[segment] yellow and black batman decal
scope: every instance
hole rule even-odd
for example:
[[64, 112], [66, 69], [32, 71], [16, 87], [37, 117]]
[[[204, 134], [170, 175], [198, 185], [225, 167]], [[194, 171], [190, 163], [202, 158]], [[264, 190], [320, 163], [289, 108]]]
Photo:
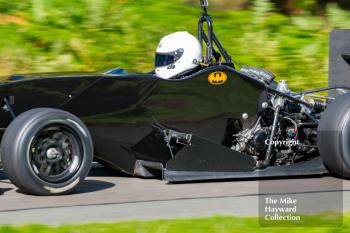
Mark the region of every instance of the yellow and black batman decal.
[[219, 71], [215, 71], [217, 72], [210, 73], [208, 77], [208, 80], [210, 84], [215, 85], [219, 85], [224, 84], [227, 80], [227, 74], [225, 72]]

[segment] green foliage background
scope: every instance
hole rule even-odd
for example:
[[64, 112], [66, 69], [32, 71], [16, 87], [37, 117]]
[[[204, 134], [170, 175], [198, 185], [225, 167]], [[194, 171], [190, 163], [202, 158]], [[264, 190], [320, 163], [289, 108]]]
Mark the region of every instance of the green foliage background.
[[[198, 17], [200, 10], [195, 0], [170, 0], [164, 1], [142, 0], [76, 0], [72, 1], [56, 0], [21, 0], [14, 1], [0, 0], [0, 76], [18, 73], [64, 71], [100, 71], [116, 67], [122, 67], [129, 71], [137, 71], [142, 72], [152, 70], [154, 61], [154, 51], [161, 37], [175, 31], [188, 31], [196, 35]], [[265, 0], [251, 0], [244, 8], [225, 7], [228, 1], [212, 0], [213, 4], [210, 11], [214, 18], [215, 31], [229, 52], [238, 63], [268, 68], [276, 73], [279, 79], [287, 79], [296, 89], [327, 85], [329, 32], [334, 28], [348, 28], [350, 24], [350, 13], [334, 4], [327, 4], [325, 14], [318, 15], [308, 8], [317, 1], [309, 0], [297, 1], [304, 11], [294, 16], [282, 14], [273, 1]]]

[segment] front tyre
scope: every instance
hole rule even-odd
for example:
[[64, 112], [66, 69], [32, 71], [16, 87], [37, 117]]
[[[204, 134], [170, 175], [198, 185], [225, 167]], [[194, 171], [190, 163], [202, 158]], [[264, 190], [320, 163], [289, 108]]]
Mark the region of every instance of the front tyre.
[[9, 179], [23, 192], [36, 195], [54, 195], [65, 194], [70, 192], [85, 179], [90, 169], [93, 157], [93, 143], [89, 132], [85, 125], [75, 116], [67, 112], [61, 110], [48, 108], [37, 108], [23, 113], [16, 118], [9, 126], [5, 132], [1, 141], [2, 159], [4, 170]]
[[320, 154], [327, 168], [333, 173], [344, 178], [350, 179], [350, 93], [339, 96], [335, 99], [327, 108], [323, 114], [320, 121], [318, 128], [318, 146]]

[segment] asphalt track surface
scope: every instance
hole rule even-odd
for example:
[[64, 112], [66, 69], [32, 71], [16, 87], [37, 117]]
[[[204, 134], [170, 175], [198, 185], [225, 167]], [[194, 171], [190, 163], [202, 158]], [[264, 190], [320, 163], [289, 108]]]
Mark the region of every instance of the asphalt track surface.
[[216, 215], [259, 216], [259, 195], [266, 194], [272, 195], [281, 194], [304, 200], [312, 205], [312, 212], [319, 212], [339, 209], [339, 205], [329, 205], [323, 206], [319, 203], [340, 203], [342, 210], [350, 210], [350, 181], [344, 181], [330, 176], [286, 179], [254, 180], [232, 180], [228, 181], [169, 184], [163, 181], [152, 179], [143, 179], [128, 177], [110, 170], [95, 165], [86, 181], [72, 194], [64, 196], [44, 197], [31, 196], [20, 193], [7, 179], [0, 168], [0, 224], [15, 224], [20, 225], [30, 223], [48, 224], [53, 225], [98, 222], [108, 222], [139, 219], [143, 220], [154, 219], [164, 219], [188, 217], [200, 217]]

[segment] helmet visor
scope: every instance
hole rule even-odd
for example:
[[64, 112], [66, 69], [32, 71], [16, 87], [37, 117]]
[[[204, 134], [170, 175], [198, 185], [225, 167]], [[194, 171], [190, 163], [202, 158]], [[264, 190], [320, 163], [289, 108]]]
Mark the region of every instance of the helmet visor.
[[167, 66], [175, 62], [176, 62], [175, 56], [168, 54], [158, 54], [157, 52], [155, 62], [155, 66], [158, 67]]
[[184, 52], [184, 50], [182, 49], [178, 49], [178, 50], [168, 53], [156, 53], [155, 66], [156, 67], [160, 67], [167, 66], [174, 63], [179, 60], [182, 56]]

